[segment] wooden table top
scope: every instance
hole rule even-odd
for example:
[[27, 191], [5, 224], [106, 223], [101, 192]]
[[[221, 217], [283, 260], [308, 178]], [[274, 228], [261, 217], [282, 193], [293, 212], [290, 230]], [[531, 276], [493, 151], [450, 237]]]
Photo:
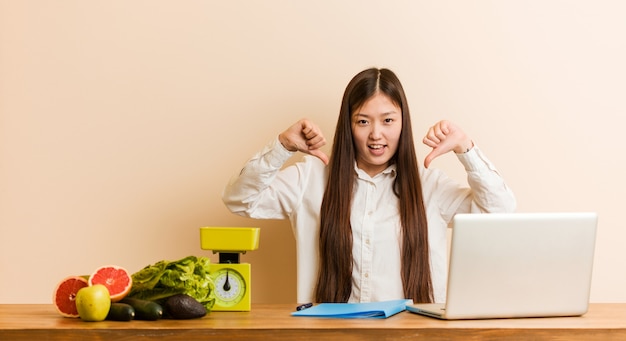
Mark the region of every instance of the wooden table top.
[[571, 340], [626, 340], [626, 304], [591, 304], [588, 313], [580, 317], [569, 317], [444, 321], [418, 315], [406, 311], [385, 319], [347, 319], [296, 317], [289, 315], [295, 308], [295, 304], [255, 304], [250, 312], [211, 312], [202, 318], [189, 320], [173, 320], [117, 322], [113, 321], [87, 322], [72, 318], [64, 318], [57, 313], [52, 305], [42, 304], [0, 304], [0, 340], [151, 340], [162, 337], [172, 340], [216, 339], [225, 340], [263, 339], [282, 340], [334, 339], [345, 340], [378, 340], [421, 337], [426, 340], [448, 340], [452, 339], [475, 340], [531, 339], [540, 340], [564, 339]]

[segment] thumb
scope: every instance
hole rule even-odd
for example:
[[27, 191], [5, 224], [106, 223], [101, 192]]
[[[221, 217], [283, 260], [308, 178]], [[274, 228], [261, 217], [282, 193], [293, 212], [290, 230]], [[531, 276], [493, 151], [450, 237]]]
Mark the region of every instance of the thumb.
[[424, 160], [424, 164], [425, 168], [429, 168], [430, 163], [436, 158], [444, 153], [442, 149], [438, 147], [439, 148], [433, 148], [433, 150], [426, 156]]
[[319, 149], [316, 149], [308, 151], [311, 155], [318, 157], [325, 165], [328, 165], [329, 161], [329, 160], [328, 156], [321, 150]]

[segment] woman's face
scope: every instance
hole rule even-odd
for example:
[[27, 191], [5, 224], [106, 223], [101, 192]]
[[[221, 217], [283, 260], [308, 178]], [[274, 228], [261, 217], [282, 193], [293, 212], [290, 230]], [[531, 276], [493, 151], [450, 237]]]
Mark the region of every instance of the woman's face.
[[400, 107], [393, 102], [389, 97], [381, 93], [377, 93], [364, 102], [362, 106], [353, 112], [351, 117], [353, 138], [356, 149], [356, 158], [357, 166], [372, 177], [381, 172], [388, 167], [390, 160], [396, 152], [402, 128], [402, 113]]

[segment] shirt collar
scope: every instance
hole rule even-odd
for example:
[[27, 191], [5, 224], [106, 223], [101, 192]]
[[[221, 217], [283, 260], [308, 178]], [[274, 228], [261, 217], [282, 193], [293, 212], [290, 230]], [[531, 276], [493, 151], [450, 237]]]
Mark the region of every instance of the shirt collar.
[[356, 161], [354, 164], [354, 168], [357, 174], [357, 177], [363, 179], [368, 180], [372, 180], [383, 176], [388, 177], [386, 176], [395, 177], [396, 175], [396, 165], [395, 163], [390, 165], [384, 170], [380, 173], [372, 177], [364, 171], [357, 166]]

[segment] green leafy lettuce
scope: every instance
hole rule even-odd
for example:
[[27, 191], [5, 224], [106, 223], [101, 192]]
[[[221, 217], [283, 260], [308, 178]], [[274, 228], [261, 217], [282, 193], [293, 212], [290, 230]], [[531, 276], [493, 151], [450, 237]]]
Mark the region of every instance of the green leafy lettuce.
[[140, 299], [161, 302], [171, 296], [178, 294], [186, 294], [194, 298], [209, 310], [213, 307], [215, 299], [214, 294], [214, 284], [210, 277], [209, 269], [210, 259], [206, 257], [201, 257], [189, 256], [177, 261], [160, 261], [152, 265], [149, 265], [132, 275], [133, 284], [130, 292], [128, 296]]

